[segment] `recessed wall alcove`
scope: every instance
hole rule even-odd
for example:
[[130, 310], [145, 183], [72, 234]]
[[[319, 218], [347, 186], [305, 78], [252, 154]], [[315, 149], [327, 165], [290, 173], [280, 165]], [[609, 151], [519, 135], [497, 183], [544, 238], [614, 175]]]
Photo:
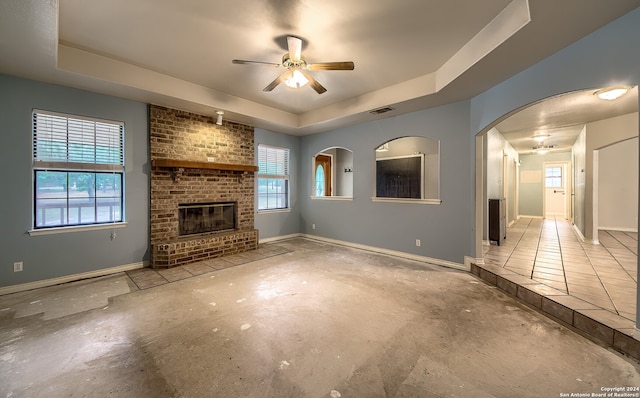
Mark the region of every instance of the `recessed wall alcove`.
[[312, 160], [312, 174], [311, 178], [312, 184], [311, 191], [311, 197], [315, 199], [320, 199], [343, 198], [348, 199], [353, 197], [353, 153], [350, 149], [338, 147], [329, 147], [315, 154]]

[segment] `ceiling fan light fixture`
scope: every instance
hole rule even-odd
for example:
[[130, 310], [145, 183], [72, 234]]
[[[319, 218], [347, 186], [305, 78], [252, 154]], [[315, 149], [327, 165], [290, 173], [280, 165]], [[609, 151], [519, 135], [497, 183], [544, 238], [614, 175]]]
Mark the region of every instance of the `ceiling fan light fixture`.
[[300, 70], [296, 69], [295, 68], [292, 72], [291, 76], [285, 80], [285, 84], [289, 87], [294, 88], [299, 88], [305, 86], [309, 81]]
[[609, 101], [617, 99], [624, 95], [630, 90], [630, 86], [615, 86], [601, 89], [594, 92], [594, 95], [598, 96], [598, 98], [605, 100], [609, 100]]

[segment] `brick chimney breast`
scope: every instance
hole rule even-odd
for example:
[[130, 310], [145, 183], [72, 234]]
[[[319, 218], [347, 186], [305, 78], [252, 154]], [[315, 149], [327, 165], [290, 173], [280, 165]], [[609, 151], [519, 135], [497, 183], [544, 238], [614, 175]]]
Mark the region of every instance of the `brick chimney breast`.
[[[226, 121], [220, 126], [215, 124], [216, 118], [153, 105], [150, 105], [150, 134], [151, 176], [150, 221], [151, 267], [170, 267], [255, 249], [258, 243], [258, 232], [254, 227], [254, 192], [255, 188], [254, 127]], [[179, 236], [179, 205], [218, 202], [236, 202], [236, 229], [231, 231], [204, 233], [195, 235]], [[164, 161], [178, 166], [154, 166]]]

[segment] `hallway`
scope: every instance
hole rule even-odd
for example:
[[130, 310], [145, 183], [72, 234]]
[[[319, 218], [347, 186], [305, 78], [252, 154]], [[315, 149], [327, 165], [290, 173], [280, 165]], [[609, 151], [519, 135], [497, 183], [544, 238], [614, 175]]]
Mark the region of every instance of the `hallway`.
[[507, 230], [507, 238], [501, 246], [493, 245], [485, 247], [485, 263], [496, 265], [528, 278], [632, 321], [635, 321], [636, 310], [637, 262], [637, 233], [614, 231], [600, 231], [600, 245], [580, 241], [573, 230], [571, 223], [562, 219], [540, 219], [522, 217]]

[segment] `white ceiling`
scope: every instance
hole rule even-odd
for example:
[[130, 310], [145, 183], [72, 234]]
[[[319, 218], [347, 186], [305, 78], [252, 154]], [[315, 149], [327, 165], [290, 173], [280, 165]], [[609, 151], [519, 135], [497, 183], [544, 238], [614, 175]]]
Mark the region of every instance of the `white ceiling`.
[[518, 153], [523, 154], [531, 153], [533, 147], [540, 144], [532, 139], [533, 134], [542, 134], [550, 136], [543, 142], [543, 146], [552, 146], [554, 151], [569, 151], [575, 142], [584, 125], [588, 123], [636, 112], [638, 112], [638, 87], [634, 86], [627, 94], [613, 101], [603, 100], [594, 95], [596, 90], [587, 90], [570, 93], [547, 99], [531, 105], [514, 113], [499, 123], [495, 127], [514, 148]]
[[[231, 120], [290, 134], [304, 135], [374, 119], [396, 115], [473, 97], [639, 6], [640, 0], [416, 0], [386, 1], [356, 0], [178, 0], [1, 0], [0, 11], [0, 72], [211, 115], [220, 110]], [[296, 35], [304, 40], [302, 53], [308, 62], [354, 61], [355, 71], [319, 71], [310, 73], [329, 90], [320, 96], [308, 86], [297, 90], [281, 85], [271, 92], [262, 91], [282, 70], [265, 66], [231, 64], [233, 58], [279, 63], [286, 50], [285, 35]], [[389, 105], [395, 110], [376, 117], [368, 111]], [[507, 133], [520, 129], [503, 125]]]

